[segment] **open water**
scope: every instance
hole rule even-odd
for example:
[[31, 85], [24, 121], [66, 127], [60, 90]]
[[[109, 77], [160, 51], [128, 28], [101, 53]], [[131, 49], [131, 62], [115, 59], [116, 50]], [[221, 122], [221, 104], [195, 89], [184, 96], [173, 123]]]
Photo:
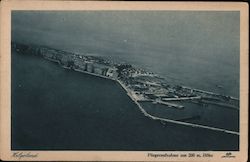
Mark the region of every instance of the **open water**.
[[14, 150], [238, 150], [239, 146], [239, 136], [202, 129], [172, 124], [163, 125], [158, 121], [154, 121], [144, 116], [119, 85], [113, 81], [64, 69], [54, 63], [48, 61], [36, 56], [26, 55], [22, 55], [12, 52], [12, 105], [11, 109], [12, 113], [12, 138], [11, 148]]

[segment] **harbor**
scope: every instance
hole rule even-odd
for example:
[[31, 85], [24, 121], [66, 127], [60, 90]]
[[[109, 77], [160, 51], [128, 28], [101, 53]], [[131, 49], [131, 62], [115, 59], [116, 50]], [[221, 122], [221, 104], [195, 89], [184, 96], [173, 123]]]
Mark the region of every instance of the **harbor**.
[[[111, 150], [176, 150], [228, 150], [238, 150], [237, 140], [240, 136], [233, 134], [211, 129], [196, 127], [189, 125], [181, 124], [171, 121], [187, 119], [190, 115], [183, 115], [184, 111], [188, 110], [189, 106], [184, 104], [185, 109], [177, 109], [157, 104], [153, 104], [158, 107], [151, 106], [150, 107], [161, 114], [156, 114], [150, 110], [140, 101], [134, 102], [118, 82], [105, 78], [88, 73], [82, 73], [69, 68], [63, 68], [57, 63], [52, 63], [46, 59], [42, 59], [34, 55], [23, 55], [19, 53], [12, 52], [13, 74], [12, 92], [13, 96], [12, 104], [12, 109], [14, 112], [12, 120], [13, 125], [12, 138], [12, 149], [21, 150], [32, 150], [38, 147], [44, 150], [50, 149], [63, 150], [69, 142], [71, 150], [102, 150], [103, 148]], [[225, 113], [229, 110], [217, 107], [212, 109], [217, 111], [212, 115], [212, 119], [219, 118], [221, 113], [226, 118]], [[230, 112], [228, 120], [224, 117], [222, 128], [232, 124], [234, 118]], [[173, 119], [171, 117], [163, 116], [166, 109], [166, 116], [171, 111], [177, 112], [179, 116]], [[39, 93], [39, 99], [35, 94], [25, 95], [28, 92], [33, 92], [35, 91]], [[45, 83], [49, 87], [54, 87], [43, 89], [39, 88]], [[18, 139], [25, 136], [27, 140], [23, 142]], [[196, 103], [198, 111], [202, 109]], [[23, 73], [26, 71], [32, 71], [32, 73]], [[30, 124], [31, 117], [35, 118]], [[48, 114], [52, 115], [52, 118], [48, 118]], [[58, 136], [58, 134], [65, 134], [65, 136]], [[18, 108], [23, 104], [23, 109]], [[167, 122], [163, 119], [170, 119]], [[28, 134], [30, 130], [33, 134]], [[157, 117], [162, 118], [160, 121]], [[229, 128], [228, 130], [234, 130]]]
[[134, 102], [138, 107], [144, 116], [148, 117], [154, 120], [159, 120], [161, 122], [168, 122], [176, 124], [184, 125], [186, 126], [190, 126], [195, 128], [199, 128], [208, 129], [210, 130], [222, 132], [230, 134], [237, 135], [239, 136], [239, 132], [237, 132], [229, 130], [218, 128], [212, 127], [201, 125], [195, 124], [184, 122], [173, 120], [168, 119], [164, 118], [157, 117], [152, 115], [148, 114], [145, 110], [140, 104], [141, 103], [138, 103], [136, 99], [133, 98], [130, 92], [126, 87], [124, 84], [119, 81], [118, 82], [123, 88], [127, 93], [128, 95]]

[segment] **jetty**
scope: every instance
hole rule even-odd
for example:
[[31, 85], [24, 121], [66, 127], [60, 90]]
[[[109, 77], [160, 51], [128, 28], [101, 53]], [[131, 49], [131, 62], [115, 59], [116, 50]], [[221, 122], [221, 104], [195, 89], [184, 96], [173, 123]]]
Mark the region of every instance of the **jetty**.
[[173, 103], [166, 102], [159, 100], [157, 100], [153, 102], [153, 104], [157, 104], [166, 105], [166, 106], [175, 108], [179, 109], [183, 109], [184, 107], [184, 106]]
[[[208, 95], [217, 96], [221, 96], [223, 95], [219, 94], [216, 93], [203, 90], [192, 88], [185, 86], [180, 86], [184, 89], [186, 89], [194, 92], [203, 93]], [[239, 99], [235, 97], [230, 96], [226, 96], [232, 100], [239, 101]]]
[[164, 98], [161, 100], [168, 101], [176, 101], [189, 100], [194, 100], [201, 99], [201, 96], [196, 96], [194, 97], [186, 97], [172, 98]]

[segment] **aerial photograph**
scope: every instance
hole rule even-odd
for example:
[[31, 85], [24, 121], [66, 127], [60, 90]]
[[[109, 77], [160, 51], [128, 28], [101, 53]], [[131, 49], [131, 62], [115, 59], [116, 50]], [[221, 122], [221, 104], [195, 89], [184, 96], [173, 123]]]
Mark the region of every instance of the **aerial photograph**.
[[99, 151], [239, 151], [239, 127], [240, 97], [239, 93], [240, 71], [240, 11], [202, 11], [116, 10], [97, 10], [67, 11], [17, 10], [11, 12], [11, 150], [75, 150], [83, 151], [88, 150]]

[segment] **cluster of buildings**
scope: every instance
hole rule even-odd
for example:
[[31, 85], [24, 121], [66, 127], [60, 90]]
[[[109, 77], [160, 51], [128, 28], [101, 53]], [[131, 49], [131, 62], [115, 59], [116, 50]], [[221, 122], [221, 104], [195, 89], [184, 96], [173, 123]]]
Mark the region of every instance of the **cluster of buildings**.
[[[239, 100], [235, 99], [222, 95], [195, 89], [187, 88], [183, 86], [175, 85], [171, 85], [167, 84], [165, 79], [153, 74], [148, 72], [143, 71], [127, 65], [123, 67], [120, 71], [120, 76], [119, 80], [123, 82], [129, 90], [132, 96], [138, 101], [149, 101], [155, 103], [167, 105], [171, 105], [172, 107], [174, 106], [168, 102], [171, 101], [177, 101], [188, 100], [202, 105], [213, 104], [230, 108], [235, 108], [239, 107]], [[176, 106], [174, 107], [180, 107], [180, 105]]]
[[60, 63], [60, 65], [64, 67], [65, 68], [69, 68], [82, 72], [86, 72], [93, 73], [97, 75], [109, 77], [115, 79], [118, 77], [117, 69], [115, 67], [107, 65], [107, 64], [100, 59], [99, 60], [95, 59], [92, 57], [88, 57], [81, 55], [67, 52], [59, 51], [54, 49], [50, 49], [42, 48], [41, 51], [41, 53], [43, 57], [52, 61]]
[[59, 50], [45, 47], [37, 46], [30, 46], [21, 44], [13, 43], [12, 44], [12, 48], [18, 52], [24, 54], [32, 54], [41, 56], [48, 60], [59, 63], [59, 64], [65, 68], [73, 69], [78, 71], [85, 72], [93, 73], [97, 75], [108, 77], [113, 79], [117, 79], [118, 75], [117, 69], [115, 66], [108, 64], [105, 60], [96, 58], [91, 56], [85, 56]]
[[172, 86], [166, 84], [166, 80], [163, 78], [161, 78], [154, 74], [141, 69], [139, 69], [135, 68], [130, 65], [119, 65], [118, 68], [119, 76], [119, 80], [128, 88], [130, 92], [133, 96], [135, 98], [139, 101], [150, 101], [159, 100], [163, 101], [166, 98], [177, 98], [185, 96], [186, 97], [191, 97], [192, 93], [186, 91], [185, 93], [180, 87]]
[[117, 79], [118, 75], [117, 70], [115, 67], [106, 65], [106, 64], [101, 63], [86, 59], [86, 58], [75, 57], [73, 60], [74, 63], [71, 68], [76, 69], [76, 70], [84, 72], [85, 71], [91, 73], [92, 73], [103, 76], [109, 77], [115, 79]]

